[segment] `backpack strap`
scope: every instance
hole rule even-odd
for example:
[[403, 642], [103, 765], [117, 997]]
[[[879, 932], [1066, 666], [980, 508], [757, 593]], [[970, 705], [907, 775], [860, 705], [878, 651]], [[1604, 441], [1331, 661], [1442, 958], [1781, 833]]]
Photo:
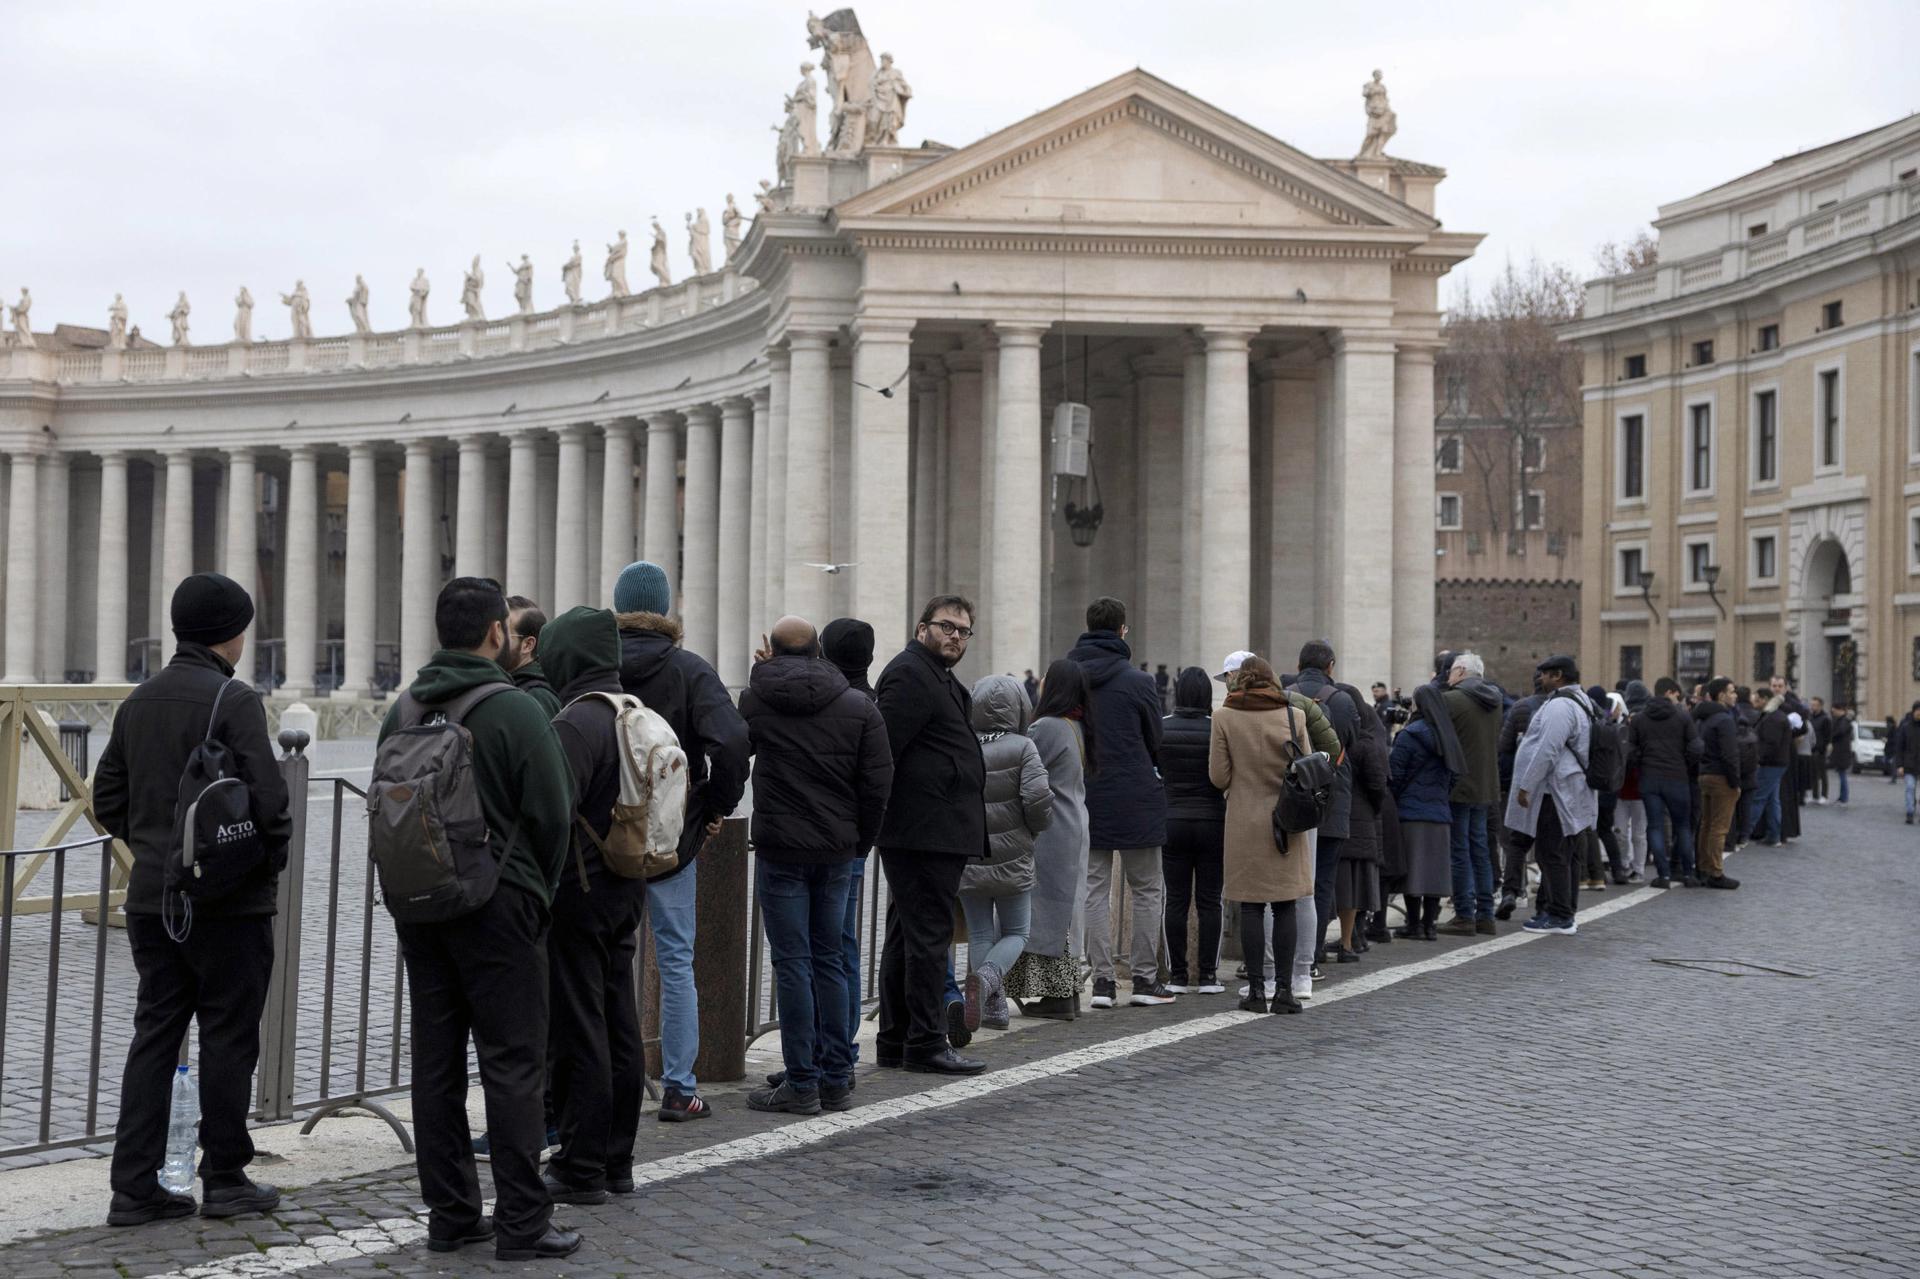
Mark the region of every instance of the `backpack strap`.
[[514, 690], [516, 686], [508, 682], [494, 682], [473, 687], [435, 708], [450, 724], [462, 724], [469, 713], [481, 703], [497, 694]]
[[203, 736], [203, 745], [213, 739], [213, 730], [221, 702], [227, 689], [236, 681], [229, 676], [222, 684], [215, 697], [209, 716], [207, 727]]

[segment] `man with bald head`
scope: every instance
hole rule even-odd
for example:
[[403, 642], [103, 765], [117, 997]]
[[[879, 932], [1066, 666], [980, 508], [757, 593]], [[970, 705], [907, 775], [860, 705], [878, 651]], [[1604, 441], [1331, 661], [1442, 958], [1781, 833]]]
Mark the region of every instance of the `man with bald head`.
[[894, 774], [884, 721], [873, 700], [851, 686], [839, 668], [822, 658], [818, 632], [809, 621], [789, 614], [774, 624], [740, 701], [753, 755], [752, 839], [756, 852], [756, 882], [778, 994], [785, 1075], [748, 1095], [750, 1109], [808, 1115], [851, 1108], [853, 1044], [842, 1010], [846, 996], [842, 933], [852, 863], [868, 851], [879, 832]]

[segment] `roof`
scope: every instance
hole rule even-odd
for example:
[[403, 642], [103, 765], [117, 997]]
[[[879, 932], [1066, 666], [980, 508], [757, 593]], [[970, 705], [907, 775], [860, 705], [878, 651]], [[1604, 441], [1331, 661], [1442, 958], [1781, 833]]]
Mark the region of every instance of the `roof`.
[[1660, 220], [1690, 210], [1687, 206], [1713, 204], [1724, 198], [1801, 180], [1830, 166], [1846, 163], [1909, 135], [1920, 140], [1920, 113], [1914, 113], [1895, 121], [1777, 159], [1768, 164], [1660, 208]]

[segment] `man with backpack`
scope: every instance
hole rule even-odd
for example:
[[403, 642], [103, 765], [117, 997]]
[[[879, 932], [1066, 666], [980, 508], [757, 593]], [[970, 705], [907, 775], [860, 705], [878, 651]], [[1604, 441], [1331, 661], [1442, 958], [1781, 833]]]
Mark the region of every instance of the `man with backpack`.
[[[171, 621], [178, 645], [168, 667], [133, 690], [118, 711], [94, 778], [94, 810], [106, 831], [126, 843], [134, 859], [125, 902], [128, 941], [138, 978], [134, 1035], [127, 1054], [112, 1160], [110, 1226], [129, 1226], [193, 1214], [196, 1201], [161, 1188], [156, 1175], [165, 1160], [172, 1084], [183, 1035], [197, 1021], [203, 1217], [270, 1211], [280, 1200], [274, 1187], [252, 1183], [245, 1171], [255, 1152], [247, 1127], [261, 1016], [274, 959], [272, 923], [291, 830], [286, 784], [272, 754], [262, 702], [250, 685], [234, 677], [255, 607], [243, 587], [222, 575], [201, 572], [182, 580], [171, 598]], [[226, 831], [251, 823], [251, 837], [230, 841], [185, 826], [186, 811], [211, 804], [223, 807]], [[200, 854], [189, 868], [183, 853], [190, 845]], [[219, 799], [203, 799], [224, 778]], [[216, 880], [226, 891], [203, 891]]]
[[1581, 834], [1593, 828], [1597, 817], [1596, 789], [1589, 780], [1598, 715], [1580, 684], [1578, 667], [1572, 656], [1556, 655], [1545, 659], [1536, 669], [1543, 698], [1531, 716], [1515, 756], [1506, 821], [1510, 828], [1529, 837], [1542, 874], [1536, 915], [1522, 926], [1528, 931], [1570, 935], [1576, 934], [1577, 884], [1574, 861], [1582, 852]]
[[[1337, 655], [1325, 640], [1312, 640], [1301, 647], [1297, 665], [1298, 673], [1290, 685], [1291, 690], [1313, 700], [1322, 708], [1338, 739], [1340, 751], [1336, 764], [1336, 780], [1331, 799], [1319, 827], [1315, 851], [1314, 896], [1316, 912], [1314, 964], [1326, 963], [1325, 931], [1336, 913], [1335, 884], [1341, 849], [1349, 834], [1353, 781], [1353, 763], [1351, 755], [1359, 735], [1359, 706], [1334, 684], [1332, 675]], [[1336, 947], [1339, 963], [1358, 962], [1359, 955], [1341, 945]]]
[[[1741, 783], [1741, 745], [1734, 707], [1738, 692], [1731, 678], [1717, 677], [1706, 685], [1706, 699], [1693, 713], [1702, 747], [1698, 778], [1701, 801], [1697, 842], [1697, 876], [1685, 882], [1720, 889], [1736, 889], [1739, 882], [1723, 874], [1723, 856], [1729, 828], [1734, 819]], [[1676, 834], [1681, 833], [1676, 817]]]
[[516, 686], [533, 696], [550, 718], [561, 709], [561, 700], [550, 681], [540, 656], [543, 631], [547, 621], [545, 613], [533, 599], [521, 595], [508, 596], [508, 642], [499, 663], [511, 677]]
[[[464, 577], [451, 580], [437, 598], [435, 620], [440, 647], [397, 701], [383, 724], [369, 794], [371, 848], [386, 905], [394, 917], [410, 991], [416, 1160], [422, 1198], [429, 1209], [428, 1247], [443, 1252], [493, 1239], [499, 1260], [564, 1257], [579, 1248], [580, 1235], [552, 1225], [552, 1201], [538, 1168], [545, 1132], [542, 1098], [548, 1046], [547, 930], [554, 889], [566, 862], [574, 808], [567, 762], [538, 702], [515, 686], [497, 662], [507, 642], [508, 606], [499, 584], [491, 579]], [[466, 1113], [470, 1035], [485, 1097], [496, 1204], [491, 1221], [484, 1220]]]

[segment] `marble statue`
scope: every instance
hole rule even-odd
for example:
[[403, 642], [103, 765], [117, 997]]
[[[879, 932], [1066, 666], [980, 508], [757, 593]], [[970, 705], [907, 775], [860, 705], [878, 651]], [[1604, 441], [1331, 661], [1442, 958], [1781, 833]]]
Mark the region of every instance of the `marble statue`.
[[355, 286], [346, 302], [356, 334], [365, 335], [372, 331], [368, 313], [369, 289], [362, 275], [356, 273]]
[[486, 320], [481, 292], [485, 282], [480, 255], [476, 254], [472, 261], [471, 269], [464, 276], [462, 299], [466, 320], [476, 322]]
[[689, 249], [695, 276], [707, 275], [712, 271], [711, 250], [711, 224], [704, 208], [698, 208], [695, 214], [685, 215], [690, 238]]
[[410, 298], [409, 303], [410, 325], [415, 328], [428, 327], [427, 306], [430, 289], [430, 284], [422, 266], [417, 272], [409, 287]]
[[628, 234], [622, 228], [615, 243], [608, 245], [608, 252], [603, 275], [611, 286], [611, 297], [618, 298], [628, 296], [630, 292], [626, 276], [625, 264], [628, 252]]
[[515, 278], [514, 297], [521, 315], [530, 315], [534, 312], [533, 295], [533, 278], [534, 270], [528, 255], [524, 254], [517, 267], [509, 261], [509, 266]]
[[786, 96], [783, 101], [784, 115], [782, 124], [772, 127], [777, 134], [776, 153], [776, 180], [785, 185], [790, 184], [792, 177], [792, 160], [798, 152], [800, 138], [793, 96]]
[[295, 288], [291, 294], [281, 294], [282, 302], [290, 308], [293, 340], [309, 340], [313, 337], [310, 316], [310, 297], [303, 280], [297, 280]]
[[[174, 306], [169, 312], [167, 317], [172, 323], [172, 345], [182, 347], [189, 345], [189, 330], [190, 306], [186, 293], [181, 291]], [[250, 298], [247, 308], [250, 312]]]
[[19, 300], [12, 309], [14, 340], [17, 346], [28, 349], [35, 349], [36, 343], [30, 325], [30, 316], [32, 301], [29, 288], [22, 286]]
[[754, 197], [761, 213], [771, 213], [773, 209], [772, 185], [769, 180], [761, 179], [758, 185], [759, 189], [755, 191]]
[[[235, 341], [244, 345], [252, 343], [251, 320], [254, 302], [249, 290], [243, 285], [236, 296], [235, 302], [236, 310], [234, 325]], [[179, 306], [184, 307], [186, 299], [183, 292]], [[185, 333], [183, 324], [178, 333]], [[176, 343], [180, 339], [176, 335]]]
[[817, 87], [813, 77], [814, 65], [810, 62], [803, 62], [800, 66], [802, 78], [790, 100], [789, 111], [797, 138], [798, 150], [793, 154], [813, 156], [819, 154], [817, 114]]
[[903, 74], [895, 67], [891, 53], [882, 53], [879, 68], [873, 79], [866, 117], [865, 146], [898, 146], [900, 130], [904, 127], [907, 104], [913, 93]]
[[582, 257], [579, 243], [577, 239], [573, 241], [571, 257], [563, 264], [562, 273], [563, 289], [570, 305], [580, 305], [582, 300]]
[[116, 293], [113, 303], [109, 306], [109, 321], [107, 343], [108, 349], [119, 351], [126, 349], [128, 342], [127, 335], [128, 309], [120, 293]]
[[822, 50], [822, 66], [828, 78], [831, 112], [827, 153], [838, 156], [856, 156], [864, 149], [867, 111], [875, 68], [870, 48], [851, 9], [839, 9], [822, 19], [810, 12], [807, 19], [808, 45]]
[[653, 241], [650, 254], [650, 268], [660, 287], [670, 286], [672, 282], [668, 256], [668, 239], [656, 216], [652, 221]]
[[1382, 72], [1376, 68], [1369, 83], [1364, 84], [1362, 90], [1367, 120], [1367, 130], [1356, 159], [1378, 159], [1384, 157], [1386, 144], [1397, 133], [1397, 117], [1389, 105], [1387, 90], [1382, 80]]
[[731, 263], [735, 257], [742, 241], [743, 216], [736, 206], [733, 194], [729, 193], [726, 197], [726, 204], [721, 217], [725, 261]]

